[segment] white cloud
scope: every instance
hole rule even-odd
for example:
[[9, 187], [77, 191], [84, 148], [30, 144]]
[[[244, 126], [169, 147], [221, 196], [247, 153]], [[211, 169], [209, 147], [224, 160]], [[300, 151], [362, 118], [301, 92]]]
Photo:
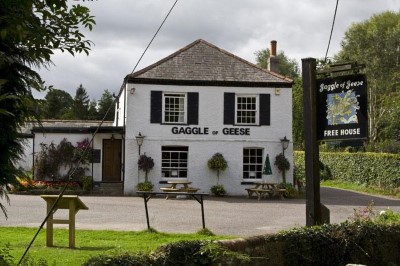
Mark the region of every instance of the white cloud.
[[[278, 41], [278, 51], [282, 50], [290, 58], [299, 59], [309, 57], [321, 58], [325, 56], [336, 2], [335, 0], [304, 0], [300, 1], [290, 0], [271, 0], [267, 1], [251, 0], [179, 0], [166, 22], [136, 70], [143, 68], [180, 49], [190, 43], [200, 38], [254, 63], [256, 51], [267, 48], [273, 39]], [[105, 89], [117, 93], [126, 74], [130, 73], [175, 0], [154, 0], [138, 1], [110, 0], [80, 2], [90, 8], [97, 24], [92, 32], [86, 32], [87, 37], [95, 43], [89, 56], [83, 55], [72, 56], [66, 53], [56, 53], [53, 60], [56, 65], [48, 71], [43, 69], [39, 71], [47, 85], [53, 84], [57, 88], [67, 91], [74, 97], [76, 88], [82, 83], [91, 98], [99, 99]], [[400, 0], [346, 0], [339, 3], [329, 56], [332, 56], [339, 51], [341, 41], [347, 28], [353, 23], [369, 19], [372, 15], [386, 10], [399, 11]]]

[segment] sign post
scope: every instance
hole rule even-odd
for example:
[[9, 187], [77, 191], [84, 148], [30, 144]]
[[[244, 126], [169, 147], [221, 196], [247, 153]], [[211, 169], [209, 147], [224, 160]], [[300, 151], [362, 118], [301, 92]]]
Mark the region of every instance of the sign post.
[[306, 183], [306, 226], [311, 226], [323, 223], [322, 222], [321, 214], [320, 191], [319, 162], [319, 149], [317, 141], [317, 116], [316, 93], [316, 60], [313, 58], [302, 59], [303, 96], [304, 112], [303, 111], [304, 119], [305, 155]]

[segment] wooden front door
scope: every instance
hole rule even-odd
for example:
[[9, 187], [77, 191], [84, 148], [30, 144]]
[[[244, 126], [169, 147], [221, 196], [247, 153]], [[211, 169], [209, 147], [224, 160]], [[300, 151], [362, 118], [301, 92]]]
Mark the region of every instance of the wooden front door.
[[102, 180], [104, 182], [121, 182], [121, 163], [122, 141], [119, 139], [103, 139], [103, 158], [102, 171], [103, 175]]

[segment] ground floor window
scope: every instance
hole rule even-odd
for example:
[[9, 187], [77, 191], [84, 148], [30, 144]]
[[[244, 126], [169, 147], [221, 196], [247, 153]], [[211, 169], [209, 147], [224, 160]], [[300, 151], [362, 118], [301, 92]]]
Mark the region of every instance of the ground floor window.
[[162, 167], [161, 172], [163, 178], [187, 178], [188, 168], [188, 146], [161, 146], [162, 158]]
[[263, 157], [263, 149], [261, 148], [244, 148], [243, 151], [243, 178], [246, 179], [262, 179]]

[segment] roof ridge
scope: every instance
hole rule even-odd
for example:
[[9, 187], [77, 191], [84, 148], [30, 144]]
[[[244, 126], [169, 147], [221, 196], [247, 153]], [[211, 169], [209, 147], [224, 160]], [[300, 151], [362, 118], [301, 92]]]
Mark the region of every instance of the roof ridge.
[[174, 59], [181, 54], [187, 51], [193, 47], [201, 43], [207, 46], [212, 49], [216, 50], [222, 54], [232, 59], [242, 63], [255, 70], [260, 71], [273, 77], [279, 79], [284, 82], [292, 83], [294, 81], [287, 77], [283, 76], [279, 74], [263, 68], [244, 59], [237, 56], [230, 52], [200, 38], [173, 53], [142, 69], [136, 72], [127, 75], [125, 79], [134, 79], [157, 67], [162, 65], [162, 64]]

